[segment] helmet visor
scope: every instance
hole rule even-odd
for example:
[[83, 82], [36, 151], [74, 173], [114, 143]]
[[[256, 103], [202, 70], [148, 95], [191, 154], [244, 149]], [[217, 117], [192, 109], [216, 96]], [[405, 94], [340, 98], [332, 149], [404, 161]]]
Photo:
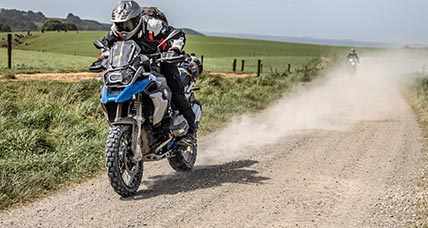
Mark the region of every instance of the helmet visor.
[[137, 28], [137, 25], [138, 27], [140, 21], [140, 17], [137, 17], [130, 20], [123, 22], [116, 22], [114, 23], [118, 32], [130, 32]]

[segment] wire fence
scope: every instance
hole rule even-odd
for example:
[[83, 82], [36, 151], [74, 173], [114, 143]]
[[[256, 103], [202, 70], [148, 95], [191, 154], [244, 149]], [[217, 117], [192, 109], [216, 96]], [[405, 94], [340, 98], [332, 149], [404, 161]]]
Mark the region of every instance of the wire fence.
[[320, 62], [320, 58], [308, 57], [282, 56], [277, 56], [267, 57], [261, 56], [259, 57], [251, 57], [229, 58], [210, 58], [204, 57], [204, 67], [207, 71], [214, 72], [224, 73], [247, 74], [253, 74], [259, 76], [263, 74], [276, 74], [280, 73], [289, 74], [295, 72], [299, 72], [305, 69], [305, 67], [312, 68], [317, 64], [313, 64]]

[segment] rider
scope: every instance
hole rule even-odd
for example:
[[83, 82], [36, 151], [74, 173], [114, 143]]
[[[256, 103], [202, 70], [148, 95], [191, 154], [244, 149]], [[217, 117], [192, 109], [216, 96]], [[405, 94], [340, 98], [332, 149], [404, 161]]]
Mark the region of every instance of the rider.
[[358, 62], [356, 63], [360, 63], [359, 55], [358, 54], [354, 48], [352, 48], [350, 52], [347, 56], [348, 59], [354, 59]]
[[[186, 39], [184, 33], [180, 31], [171, 39], [167, 43], [161, 44], [169, 35], [176, 31], [173, 27], [169, 25], [166, 16], [160, 10], [154, 7], [146, 7], [142, 8], [138, 3], [132, 0], [126, 0], [120, 2], [114, 9], [112, 13], [112, 20], [113, 24], [110, 33], [101, 41], [110, 48], [116, 41], [129, 40], [134, 40], [142, 49], [143, 53], [148, 54], [152, 54], [158, 52], [158, 45], [162, 44], [160, 47], [160, 51], [172, 56], [182, 54]], [[179, 71], [177, 65], [163, 62], [160, 67], [160, 73], [164, 75], [171, 90], [172, 94], [172, 102], [175, 108], [177, 108], [189, 124], [189, 131], [185, 139], [189, 142], [195, 142], [196, 132], [195, 115], [189, 102], [184, 95], [184, 86], [179, 78]]]

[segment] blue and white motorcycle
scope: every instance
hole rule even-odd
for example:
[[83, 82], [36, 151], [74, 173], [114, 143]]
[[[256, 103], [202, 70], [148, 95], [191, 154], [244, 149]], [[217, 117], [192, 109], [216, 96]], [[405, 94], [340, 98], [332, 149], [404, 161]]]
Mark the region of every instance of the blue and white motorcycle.
[[[171, 93], [165, 78], [157, 70], [161, 62], [178, 63], [183, 60], [184, 56], [168, 57], [162, 54], [146, 55], [142, 54], [141, 49], [135, 41], [117, 41], [112, 48], [107, 48], [103, 43], [98, 41], [94, 43], [97, 48], [109, 53], [108, 57], [98, 64], [91, 67], [92, 72], [103, 72], [103, 85], [101, 91], [101, 103], [110, 127], [106, 148], [106, 155], [108, 174], [113, 189], [121, 196], [128, 197], [137, 193], [142, 180], [144, 162], [157, 161], [164, 159], [168, 159], [171, 166], [174, 170], [182, 172], [193, 170], [197, 157], [197, 144], [182, 143], [181, 138], [187, 134], [189, 125], [184, 117], [171, 107]], [[184, 70], [180, 70], [182, 79], [185, 84], [185, 94], [191, 105], [196, 117], [196, 125], [202, 119], [202, 107], [195, 97], [194, 91], [195, 78]]]

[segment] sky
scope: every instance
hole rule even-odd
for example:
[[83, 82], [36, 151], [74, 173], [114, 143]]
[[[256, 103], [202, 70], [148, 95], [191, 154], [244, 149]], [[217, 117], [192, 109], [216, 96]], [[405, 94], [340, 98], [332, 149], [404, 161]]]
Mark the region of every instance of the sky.
[[[179, 27], [189, 27], [203, 32], [226, 33], [241, 33], [268, 36], [308, 37], [326, 39], [350, 39], [360, 41], [368, 41], [402, 43], [428, 43], [428, 0], [263, 0], [181, 0], [145, 0], [144, 5], [158, 6], [166, 13], [171, 23]], [[42, 11], [47, 17], [64, 17], [70, 12], [86, 19], [94, 19], [104, 22], [108, 22], [111, 14], [111, 9], [119, 0], [0, 0], [0, 8], [12, 8], [37, 11]]]

